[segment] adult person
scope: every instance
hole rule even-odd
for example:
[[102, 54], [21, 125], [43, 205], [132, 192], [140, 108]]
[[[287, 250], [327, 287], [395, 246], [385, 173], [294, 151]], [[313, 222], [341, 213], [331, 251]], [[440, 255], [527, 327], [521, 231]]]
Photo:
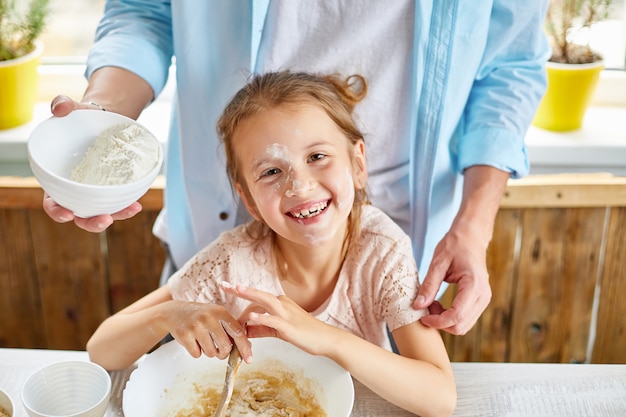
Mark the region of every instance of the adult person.
[[[64, 96], [56, 97], [51, 104], [53, 115], [62, 116], [77, 108], [105, 109], [136, 118], [164, 87], [172, 57], [176, 59], [177, 91], [167, 149], [165, 207], [155, 224], [154, 233], [168, 244], [173, 263], [178, 267], [225, 230], [244, 220], [246, 211], [233, 202], [215, 132], [215, 121], [227, 101], [245, 82], [248, 73], [284, 69], [346, 74], [360, 73], [369, 81], [370, 95], [355, 109], [368, 143], [369, 189], [372, 203], [381, 208], [411, 236], [422, 283], [414, 308], [429, 307], [430, 313], [421, 322], [454, 334], [464, 334], [473, 326], [491, 299], [485, 253], [492, 235], [494, 221], [507, 178], [525, 176], [529, 168], [523, 139], [545, 87], [545, 67], [550, 50], [542, 30], [547, 0], [528, 3], [501, 1], [420, 1], [366, 2], [359, 0], [280, 1], [276, 0], [195, 2], [108, 0], [87, 65], [88, 86], [80, 104]], [[80, 227], [95, 232], [102, 231], [114, 221], [131, 217], [141, 209], [137, 203], [114, 215], [79, 219], [44, 195], [44, 209], [56, 222], [74, 221]], [[435, 300], [447, 283], [458, 284], [458, 293], [447, 310]]]

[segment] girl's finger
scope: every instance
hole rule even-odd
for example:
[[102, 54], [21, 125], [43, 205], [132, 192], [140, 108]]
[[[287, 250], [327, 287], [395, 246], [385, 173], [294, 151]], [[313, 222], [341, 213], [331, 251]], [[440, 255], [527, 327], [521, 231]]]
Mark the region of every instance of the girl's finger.
[[224, 291], [262, 306], [270, 313], [275, 314], [277, 308], [281, 307], [281, 302], [276, 296], [268, 292], [245, 286], [239, 284], [235, 285], [225, 281], [221, 281], [220, 285]]
[[202, 351], [206, 356], [211, 357], [219, 356], [219, 352], [216, 346], [215, 338], [212, 333], [207, 331], [206, 333], [197, 336], [196, 341]]
[[260, 314], [262, 314], [267, 313], [266, 309], [258, 304], [254, 303], [250, 304], [243, 310], [238, 318], [239, 322], [249, 324], [250, 318], [250, 313], [254, 312]]
[[186, 349], [193, 358], [197, 358], [201, 355], [203, 350], [195, 338], [183, 337], [179, 335], [172, 335], [177, 341], [180, 344]]

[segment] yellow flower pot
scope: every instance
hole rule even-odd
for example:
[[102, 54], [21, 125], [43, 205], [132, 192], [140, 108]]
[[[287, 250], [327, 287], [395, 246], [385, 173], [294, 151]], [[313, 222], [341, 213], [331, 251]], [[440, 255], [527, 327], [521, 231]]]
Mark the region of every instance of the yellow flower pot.
[[604, 67], [603, 62], [599, 61], [591, 64], [562, 64], [547, 62], [548, 87], [545, 95], [542, 100], [532, 123], [533, 125], [547, 130], [558, 131], [568, 131], [578, 129], [582, 126], [583, 120], [596, 88], [600, 73]]
[[42, 43], [36, 43], [36, 48], [30, 53], [22, 57], [6, 61], [0, 61], [0, 129], [5, 129], [15, 127], [23, 124], [31, 120], [38, 92], [38, 68], [43, 48]]

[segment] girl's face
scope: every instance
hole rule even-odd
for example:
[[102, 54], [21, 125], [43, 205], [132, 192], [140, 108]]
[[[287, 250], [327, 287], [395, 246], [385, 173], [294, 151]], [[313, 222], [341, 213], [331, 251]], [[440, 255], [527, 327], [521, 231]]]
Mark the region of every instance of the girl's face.
[[263, 221], [281, 237], [305, 246], [322, 245], [336, 238], [343, 238], [355, 195], [354, 187], [363, 188], [367, 174], [363, 140], [353, 145], [322, 109], [311, 104], [303, 104], [291, 110], [281, 108], [265, 110], [241, 123], [233, 136], [241, 177], [248, 187], [249, 196], [245, 195], [242, 184], [236, 184], [236, 188], [242, 200], [254, 218]]

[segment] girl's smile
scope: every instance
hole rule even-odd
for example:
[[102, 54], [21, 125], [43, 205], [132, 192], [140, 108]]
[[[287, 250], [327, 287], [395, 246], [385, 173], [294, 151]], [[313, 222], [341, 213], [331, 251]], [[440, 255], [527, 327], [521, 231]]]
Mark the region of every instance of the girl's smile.
[[321, 215], [324, 210], [328, 207], [330, 201], [328, 199], [327, 201], [316, 203], [310, 206], [301, 208], [299, 207], [292, 209], [287, 213], [296, 219], [310, 219], [317, 216]]

